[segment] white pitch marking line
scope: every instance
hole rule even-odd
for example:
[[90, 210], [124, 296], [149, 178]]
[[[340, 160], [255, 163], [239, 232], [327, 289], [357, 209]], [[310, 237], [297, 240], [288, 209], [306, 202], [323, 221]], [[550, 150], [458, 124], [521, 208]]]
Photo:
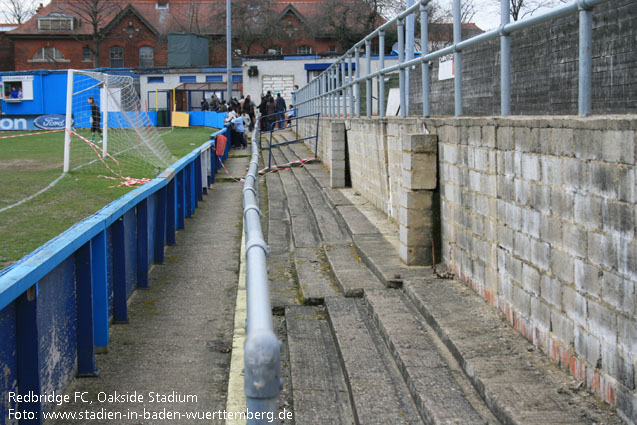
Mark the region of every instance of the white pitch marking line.
[[64, 171], [61, 175], [54, 180], [48, 185], [36, 193], [25, 198], [16, 203], [13, 204], [0, 209], [0, 213], [29, 201], [48, 190], [57, 184], [66, 174]]

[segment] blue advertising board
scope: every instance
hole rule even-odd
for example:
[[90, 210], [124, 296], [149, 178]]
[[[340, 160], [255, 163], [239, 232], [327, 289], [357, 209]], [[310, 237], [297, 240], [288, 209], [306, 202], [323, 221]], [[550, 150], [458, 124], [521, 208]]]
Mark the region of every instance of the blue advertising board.
[[21, 130], [60, 130], [65, 128], [65, 123], [66, 119], [65, 115], [59, 114], [47, 114], [43, 115], [5, 115], [0, 117], [0, 131]]

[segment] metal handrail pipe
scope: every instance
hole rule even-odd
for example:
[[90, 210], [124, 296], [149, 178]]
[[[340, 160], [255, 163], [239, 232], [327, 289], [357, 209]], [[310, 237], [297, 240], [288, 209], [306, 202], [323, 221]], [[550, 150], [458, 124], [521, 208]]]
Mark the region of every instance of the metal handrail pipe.
[[280, 351], [281, 345], [273, 331], [272, 317], [267, 272], [267, 264], [268, 248], [262, 234], [258, 196], [258, 182], [259, 146], [258, 139], [260, 123], [258, 119], [252, 136], [250, 165], [244, 183], [243, 193], [246, 268], [246, 295], [247, 301], [246, 336], [244, 348], [244, 390], [246, 397], [246, 406], [249, 411], [263, 413], [261, 417], [247, 420], [249, 425], [265, 424], [267, 419], [260, 419], [271, 416], [276, 419], [277, 409], [277, 399], [281, 389], [280, 370]]
[[[456, 50], [460, 50], [491, 39], [503, 32], [507, 34], [518, 31], [532, 25], [552, 19], [561, 17], [573, 12], [577, 11], [579, 7], [590, 8], [607, 0], [573, 0], [573, 1], [537, 15], [518, 21], [510, 23], [500, 28], [489, 31], [470, 38], [459, 43], [436, 51], [424, 57], [425, 60], [429, 60], [434, 59], [445, 54], [452, 53]], [[344, 54], [346, 55], [357, 47], [364, 45], [365, 41], [373, 39], [380, 31], [384, 30], [393, 23], [413, 12], [418, 8], [420, 3], [427, 4], [428, 0], [415, 4], [376, 29], [362, 40], [357, 43]], [[342, 56], [332, 65], [328, 69], [338, 64], [342, 60]]]
[[495, 29], [483, 33], [466, 40], [461, 41], [457, 44], [450, 46], [454, 48], [454, 51], [460, 51], [467, 48], [495, 38], [501, 35], [499, 29]]

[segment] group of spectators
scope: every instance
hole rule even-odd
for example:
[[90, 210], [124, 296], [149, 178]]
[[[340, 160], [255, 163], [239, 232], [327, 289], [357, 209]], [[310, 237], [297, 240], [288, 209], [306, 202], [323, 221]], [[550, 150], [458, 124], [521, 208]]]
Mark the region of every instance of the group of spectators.
[[[266, 131], [277, 128], [283, 128], [290, 126], [291, 118], [294, 117], [295, 111], [293, 105], [289, 105], [289, 109], [287, 109], [286, 103], [280, 92], [276, 92], [276, 97], [273, 97], [271, 91], [267, 91], [266, 94], [261, 93], [261, 102], [257, 107], [262, 118], [260, 122], [261, 124], [261, 131]], [[294, 90], [298, 89], [297, 85]]]
[[[231, 98], [229, 102], [221, 101], [214, 93], [209, 103], [205, 96], [201, 101], [201, 110], [206, 111], [227, 112], [227, 117], [224, 123], [230, 123], [231, 127], [231, 132], [232, 148], [237, 149], [247, 149], [248, 132], [253, 131], [256, 122], [255, 109], [258, 110], [260, 118], [260, 127], [261, 131], [267, 131], [273, 128], [284, 128], [290, 126], [291, 120], [295, 114], [295, 109], [291, 104], [287, 110], [287, 105], [280, 92], [276, 92], [276, 97], [272, 96], [271, 90], [265, 94], [261, 93], [261, 101], [258, 106], [251, 100], [250, 95], [239, 97], [241, 99]], [[298, 86], [294, 86], [294, 90], [298, 90]]]

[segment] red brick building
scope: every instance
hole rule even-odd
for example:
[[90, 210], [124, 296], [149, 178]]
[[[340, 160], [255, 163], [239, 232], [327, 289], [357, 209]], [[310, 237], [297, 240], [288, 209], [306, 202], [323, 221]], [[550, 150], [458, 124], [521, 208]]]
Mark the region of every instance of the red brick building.
[[[95, 16], [83, 11], [87, 4], [87, 0], [54, 0], [21, 27], [7, 33], [14, 44], [15, 70], [110, 67], [143, 68], [165, 67], [168, 63], [167, 35], [173, 33], [191, 33], [206, 36], [209, 40], [209, 65], [224, 65], [226, 60], [225, 43], [225, 0], [194, 1], [190, 0], [100, 0], [102, 11]], [[248, 54], [322, 54], [343, 52], [343, 45], [326, 27], [320, 28], [320, 16], [325, 16], [327, 0], [291, 1], [233, 0], [233, 48], [235, 55]], [[101, 39], [96, 50], [93, 40], [94, 29], [90, 18], [96, 18]], [[340, 2], [357, 8], [361, 2]], [[346, 22], [353, 30], [358, 24]]]
[[0, 71], [9, 71], [14, 70], [14, 48], [13, 41], [8, 37], [6, 33], [10, 31], [14, 30], [20, 26], [16, 24], [0, 24]]

